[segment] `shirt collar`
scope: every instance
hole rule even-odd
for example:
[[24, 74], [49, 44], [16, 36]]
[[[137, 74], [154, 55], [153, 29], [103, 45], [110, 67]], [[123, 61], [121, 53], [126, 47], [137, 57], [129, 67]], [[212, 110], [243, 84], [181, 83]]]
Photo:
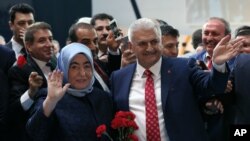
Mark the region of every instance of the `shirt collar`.
[[47, 63], [48, 62], [41, 61], [33, 57], [32, 58], [38, 65], [41, 69], [45, 67]]
[[[160, 59], [151, 67], [149, 69], [153, 74], [154, 76], [158, 76], [160, 73], [160, 69], [158, 68], [161, 68], [162, 61], [162, 57], [160, 57]], [[141, 79], [144, 75], [144, 71], [147, 70], [139, 64], [137, 59], [137, 68], [136, 68], [138, 75], [139, 73], [139, 75]]]
[[15, 41], [13, 37], [11, 38], [12, 46], [13, 50], [18, 53], [20, 52], [23, 47], [22, 45]]

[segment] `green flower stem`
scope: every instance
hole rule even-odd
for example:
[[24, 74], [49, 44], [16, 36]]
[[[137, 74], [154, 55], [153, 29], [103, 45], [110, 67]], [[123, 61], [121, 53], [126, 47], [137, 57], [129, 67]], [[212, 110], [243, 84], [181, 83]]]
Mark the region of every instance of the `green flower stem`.
[[114, 141], [113, 140], [107, 132], [102, 133], [107, 136], [110, 141]]

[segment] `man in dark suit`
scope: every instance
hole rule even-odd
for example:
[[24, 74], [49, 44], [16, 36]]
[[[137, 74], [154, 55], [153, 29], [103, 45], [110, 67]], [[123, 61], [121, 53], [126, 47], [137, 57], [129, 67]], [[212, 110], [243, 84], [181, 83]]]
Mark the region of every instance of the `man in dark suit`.
[[29, 5], [25, 3], [20, 3], [11, 7], [9, 11], [9, 15], [10, 19], [9, 23], [10, 29], [11, 29], [13, 33], [13, 35], [12, 39], [5, 45], [15, 51], [16, 57], [17, 59], [19, 55], [26, 55], [23, 39], [24, 37], [24, 33], [28, 26], [34, 23], [34, 9]]
[[[146, 140], [151, 141], [164, 140], [184, 141], [182, 140], [199, 141], [203, 141], [208, 140], [197, 105], [194, 93], [198, 91], [204, 91], [204, 94], [210, 94], [210, 91], [214, 91], [223, 92], [226, 86], [228, 75], [225, 65], [225, 62], [238, 54], [238, 50], [243, 45], [239, 42], [242, 40], [237, 40], [228, 45], [230, 38], [228, 35], [218, 45], [214, 52], [213, 60], [214, 64], [214, 68], [211, 74], [205, 73], [197, 67], [194, 59], [168, 58], [162, 57], [161, 50], [161, 33], [159, 25], [152, 20], [147, 18], [143, 18], [138, 20], [137, 20], [131, 24], [128, 31], [129, 43], [137, 58], [137, 62], [126, 67], [118, 71], [113, 72], [111, 79], [111, 91], [114, 101], [114, 105], [117, 111], [122, 110], [133, 112], [136, 116], [135, 121], [140, 128], [134, 133], [138, 136], [139, 140]], [[153, 129], [149, 128], [153, 126], [155, 127]], [[152, 122], [153, 119], [157, 121]]]
[[47, 88], [47, 78], [49, 73], [53, 70], [56, 65], [56, 63], [52, 57], [54, 53], [50, 50], [53, 50], [53, 46], [52, 42], [53, 38], [50, 25], [46, 23], [42, 22], [37, 22], [28, 27], [25, 33], [25, 46], [28, 54], [26, 58], [22, 56], [18, 58], [16, 65], [12, 67], [9, 71], [9, 78], [11, 87], [10, 90], [10, 95], [8, 119], [11, 128], [10, 131], [11, 138], [14, 140], [27, 140], [27, 137], [25, 135], [25, 125], [29, 116], [30, 110], [35, 100], [36, 92], [41, 88]]
[[7, 73], [10, 67], [14, 64], [15, 60], [16, 60], [14, 51], [13, 51], [10, 49], [0, 45], [0, 85], [1, 89], [0, 94], [0, 139], [1, 141], [5, 141], [6, 139], [5, 137], [7, 132], [6, 117], [6, 115], [8, 107], [8, 97], [9, 87], [8, 82]]
[[6, 75], [9, 69], [14, 63], [16, 60], [14, 51], [4, 46], [0, 45], [0, 69], [4, 71], [4, 72]]
[[[121, 52], [119, 48], [119, 47], [121, 40], [122, 39], [116, 39], [115, 41], [114, 35], [111, 31], [110, 22], [114, 19], [112, 16], [105, 13], [98, 13], [91, 18], [90, 24], [93, 25], [96, 30], [98, 39], [98, 51], [97, 56], [99, 60], [106, 62], [110, 61], [113, 62], [116, 61], [121, 62]], [[113, 69], [111, 70], [116, 70], [117, 68], [117, 66], [115, 65], [111, 65], [108, 67]], [[120, 35], [122, 35], [121, 32]], [[119, 65], [118, 67], [120, 67]], [[111, 60], [112, 58], [112, 61]]]
[[109, 87], [109, 77], [112, 72], [120, 68], [120, 61], [121, 55], [111, 55], [109, 52], [108, 57], [109, 58], [108, 62], [104, 62], [100, 60], [97, 56], [98, 39], [97, 34], [95, 28], [91, 25], [87, 23], [80, 23], [82, 22], [73, 24], [69, 30], [69, 37], [71, 41], [72, 42], [76, 42], [81, 43], [89, 47], [92, 53], [94, 61], [94, 66], [95, 70], [94, 71], [94, 75], [97, 81], [95, 81], [94, 86], [95, 87], [97, 87], [107, 92], [110, 92]]
[[[245, 53], [238, 55], [235, 61], [235, 66], [232, 73], [233, 83], [234, 88], [233, 93], [234, 99], [233, 104], [233, 108], [235, 108], [231, 111], [233, 114], [233, 119], [232, 123], [235, 124], [249, 124], [250, 126], [250, 112], [249, 114], [250, 108], [250, 103], [249, 105], [250, 96], [249, 92], [250, 80], [249, 82], [250, 77], [249, 73], [250, 67], [250, 55]], [[237, 40], [238, 38], [244, 39], [244, 43], [243, 45], [246, 49], [250, 47], [250, 26], [242, 26], [237, 29], [235, 35]]]

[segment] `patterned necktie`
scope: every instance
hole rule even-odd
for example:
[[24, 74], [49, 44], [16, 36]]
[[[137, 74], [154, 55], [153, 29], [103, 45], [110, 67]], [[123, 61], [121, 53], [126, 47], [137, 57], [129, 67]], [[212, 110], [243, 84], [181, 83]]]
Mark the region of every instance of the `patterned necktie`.
[[154, 86], [154, 80], [153, 80], [151, 71], [147, 70], [145, 70], [144, 74], [147, 76], [145, 88], [145, 96], [146, 114], [146, 131], [147, 141], [159, 141], [161, 140], [160, 135], [159, 124], [157, 108], [156, 101]]
[[212, 68], [212, 60], [210, 56], [207, 56], [207, 67], [210, 71]]

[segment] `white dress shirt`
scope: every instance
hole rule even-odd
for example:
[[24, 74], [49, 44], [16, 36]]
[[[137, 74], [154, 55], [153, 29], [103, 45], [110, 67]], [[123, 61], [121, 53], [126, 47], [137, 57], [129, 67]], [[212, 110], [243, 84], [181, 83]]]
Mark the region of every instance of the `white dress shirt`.
[[18, 56], [23, 54], [20, 52], [23, 47], [22, 45], [21, 45], [12, 38], [11, 40], [12, 46], [12, 48], [15, 53], [16, 59], [18, 59]]
[[[129, 107], [130, 111], [134, 113], [136, 116], [135, 121], [138, 125], [139, 129], [134, 132], [137, 136], [140, 141], [146, 140], [146, 120], [145, 99], [145, 90], [146, 76], [144, 76], [144, 73], [145, 69], [137, 63], [137, 66], [132, 82], [129, 97]], [[161, 76], [160, 71], [162, 60], [163, 59], [159, 59], [159, 61], [153, 66], [149, 69], [153, 74], [154, 83], [154, 87], [155, 91], [157, 108], [159, 121], [159, 125], [161, 138], [162, 141], [169, 141], [169, 138], [166, 129], [164, 120], [163, 113], [161, 98]]]

